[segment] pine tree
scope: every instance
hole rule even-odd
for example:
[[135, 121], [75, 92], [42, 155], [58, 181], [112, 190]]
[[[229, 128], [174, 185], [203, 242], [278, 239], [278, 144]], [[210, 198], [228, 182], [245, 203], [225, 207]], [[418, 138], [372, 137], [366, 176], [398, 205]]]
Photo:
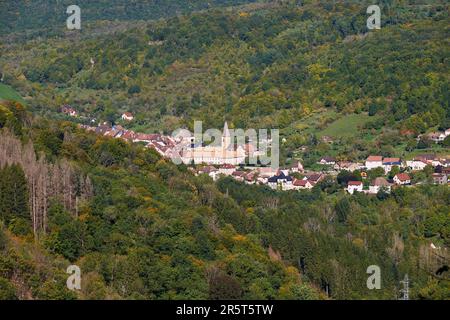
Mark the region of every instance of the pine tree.
[[18, 218], [29, 219], [30, 216], [29, 211], [27, 181], [23, 170], [20, 165], [14, 164], [0, 170], [0, 218], [9, 223], [11, 219]]

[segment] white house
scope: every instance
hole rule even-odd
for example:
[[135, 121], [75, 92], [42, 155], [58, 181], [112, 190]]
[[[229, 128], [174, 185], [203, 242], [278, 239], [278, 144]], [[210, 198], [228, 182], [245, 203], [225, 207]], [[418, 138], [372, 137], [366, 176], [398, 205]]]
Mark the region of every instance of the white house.
[[446, 174], [440, 173], [437, 173], [433, 174], [433, 180], [435, 184], [442, 185], [447, 185], [448, 183], [448, 178]]
[[394, 183], [398, 185], [406, 185], [411, 184], [411, 179], [408, 174], [404, 173], [400, 173], [396, 175], [395, 174], [393, 181], [394, 179]]
[[294, 172], [304, 172], [304, 168], [301, 162], [296, 160], [291, 164], [290, 168], [289, 166], [290, 172], [296, 173]]
[[390, 172], [392, 169], [392, 167], [396, 166], [400, 168], [401, 166], [402, 168], [402, 163], [400, 158], [384, 158], [383, 161], [383, 167], [385, 171], [386, 174]]
[[126, 113], [122, 114], [122, 120], [127, 121], [132, 121], [134, 118], [133, 114], [129, 112], [124, 112]]
[[351, 172], [361, 169], [364, 165], [360, 163], [355, 163], [348, 161], [339, 161], [341, 162], [337, 162], [334, 166], [334, 169], [338, 171], [341, 170], [346, 170]]
[[373, 181], [369, 187], [369, 194], [376, 194], [380, 191], [383, 186], [389, 194], [391, 190], [391, 185], [386, 179], [382, 177], [378, 177]]
[[261, 167], [257, 168], [257, 170], [259, 173], [260, 178], [261, 177], [268, 178], [272, 177], [278, 174], [278, 169], [275, 169], [271, 167]]
[[347, 190], [350, 194], [354, 194], [354, 192], [363, 192], [363, 182], [359, 181], [349, 181], [348, 183]]
[[272, 177], [268, 179], [268, 184], [271, 188], [275, 190], [279, 189], [284, 190], [291, 190], [293, 186], [293, 180], [291, 176], [286, 176], [282, 171], [280, 174]]
[[374, 169], [379, 167], [383, 167], [383, 157], [381, 156], [370, 156], [366, 159], [365, 166], [367, 169], [368, 170]]
[[420, 171], [424, 169], [427, 165], [427, 163], [421, 160], [414, 160], [410, 161], [406, 161], [407, 168], [408, 167], [412, 169], [410, 170], [416, 171]]
[[331, 157], [324, 157], [320, 159], [318, 163], [324, 165], [335, 165], [336, 163], [336, 159]]
[[293, 189], [295, 190], [312, 189], [314, 186], [315, 185], [308, 180], [305, 180], [295, 179], [293, 183]]
[[224, 175], [226, 176], [230, 176], [235, 170], [235, 166], [230, 164], [225, 164], [219, 167], [219, 173]]
[[446, 137], [446, 134], [443, 132], [433, 132], [428, 135], [429, 139], [437, 143], [444, 141]]
[[61, 112], [63, 112], [63, 113], [72, 117], [77, 117], [78, 114], [76, 110], [70, 106], [69, 105], [65, 105], [61, 108]]

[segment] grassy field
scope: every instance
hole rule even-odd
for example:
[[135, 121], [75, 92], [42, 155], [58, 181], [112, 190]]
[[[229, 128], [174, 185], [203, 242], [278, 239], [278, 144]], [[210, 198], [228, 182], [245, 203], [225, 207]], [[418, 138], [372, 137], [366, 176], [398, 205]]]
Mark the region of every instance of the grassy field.
[[330, 136], [334, 138], [338, 138], [351, 137], [356, 135], [360, 127], [366, 123], [370, 121], [376, 120], [376, 117], [371, 117], [367, 114], [352, 114], [343, 117], [331, 123], [328, 127], [323, 130], [318, 132], [318, 137], [326, 136]]
[[22, 97], [13, 89], [9, 86], [2, 84], [0, 84], [0, 100], [10, 100], [19, 102], [23, 104], [26, 104]]

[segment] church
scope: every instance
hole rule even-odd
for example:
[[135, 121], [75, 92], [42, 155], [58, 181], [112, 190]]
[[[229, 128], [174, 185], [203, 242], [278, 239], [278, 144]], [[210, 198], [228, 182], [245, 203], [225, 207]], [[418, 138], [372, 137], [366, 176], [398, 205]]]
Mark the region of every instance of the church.
[[241, 145], [236, 148], [232, 137], [227, 123], [225, 122], [223, 133], [220, 146], [207, 145], [209, 146], [198, 145], [200, 146], [192, 145], [184, 148], [181, 153], [181, 158], [184, 164], [202, 164], [221, 165], [225, 164], [238, 165], [245, 162], [246, 154], [244, 149]]

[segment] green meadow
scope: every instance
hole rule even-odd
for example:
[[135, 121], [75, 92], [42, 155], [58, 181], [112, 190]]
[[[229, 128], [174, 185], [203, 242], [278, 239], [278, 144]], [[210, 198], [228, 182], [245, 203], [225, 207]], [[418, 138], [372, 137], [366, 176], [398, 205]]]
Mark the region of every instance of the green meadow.
[[0, 100], [10, 100], [19, 102], [23, 104], [26, 104], [22, 97], [12, 88], [10, 86], [2, 84], [0, 84]]

